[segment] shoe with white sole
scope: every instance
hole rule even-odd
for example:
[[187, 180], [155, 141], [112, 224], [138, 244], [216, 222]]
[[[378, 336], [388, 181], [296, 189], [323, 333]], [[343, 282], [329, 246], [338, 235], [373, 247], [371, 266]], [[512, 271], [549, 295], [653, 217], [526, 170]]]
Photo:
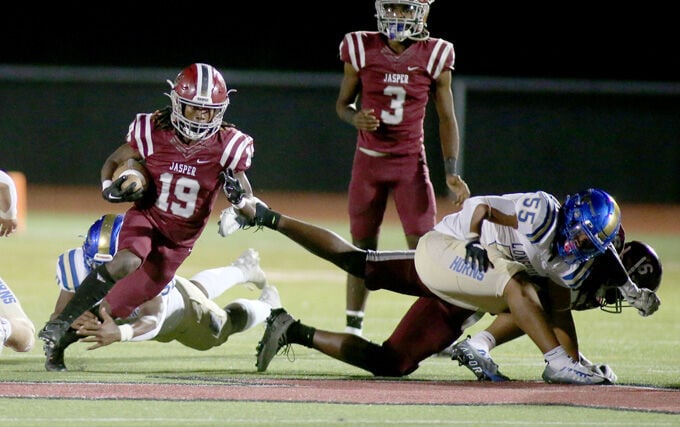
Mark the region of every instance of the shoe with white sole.
[[469, 337], [452, 346], [451, 349], [452, 360], [457, 360], [461, 366], [464, 366], [474, 373], [479, 381], [487, 381], [498, 382], [509, 381], [510, 379], [499, 371], [498, 366], [487, 353], [478, 350], [469, 344]]
[[278, 290], [275, 286], [270, 284], [266, 284], [263, 288], [260, 297], [257, 299], [270, 305], [273, 309], [282, 308], [280, 296]]
[[555, 384], [599, 385], [612, 384], [608, 379], [601, 375], [595, 373], [591, 370], [578, 362], [572, 362], [572, 363], [559, 369], [556, 369], [547, 364], [542, 375], [543, 380], [548, 383]]
[[255, 285], [258, 289], [262, 289], [267, 283], [266, 275], [260, 266], [260, 258], [259, 254], [256, 250], [249, 248], [240, 255], [231, 265], [238, 268], [243, 272], [246, 281]]

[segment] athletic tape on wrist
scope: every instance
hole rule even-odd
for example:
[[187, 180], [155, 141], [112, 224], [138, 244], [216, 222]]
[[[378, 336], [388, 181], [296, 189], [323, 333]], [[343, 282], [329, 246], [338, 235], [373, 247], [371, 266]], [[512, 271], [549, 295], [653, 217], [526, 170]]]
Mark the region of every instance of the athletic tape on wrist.
[[134, 334], [134, 332], [132, 326], [128, 324], [123, 324], [118, 326], [120, 334], [120, 341], [122, 342], [129, 341], [133, 338]]
[[246, 204], [246, 200], [245, 198], [241, 198], [241, 199], [237, 204], [233, 204], [234, 207], [238, 209], [242, 209]]
[[465, 235], [465, 240], [469, 242], [472, 241], [481, 239], [480, 238], [480, 234], [475, 232], [471, 232]]

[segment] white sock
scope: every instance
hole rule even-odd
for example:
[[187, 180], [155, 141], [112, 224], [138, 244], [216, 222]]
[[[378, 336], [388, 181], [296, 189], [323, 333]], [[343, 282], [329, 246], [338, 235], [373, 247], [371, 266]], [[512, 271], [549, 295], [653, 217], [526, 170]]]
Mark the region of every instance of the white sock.
[[247, 312], [247, 319], [246, 324], [242, 332], [262, 323], [270, 315], [272, 308], [270, 305], [262, 301], [258, 300], [246, 299], [240, 298], [235, 300], [226, 306], [226, 309], [235, 304], [239, 305]]
[[565, 367], [572, 365], [574, 362], [571, 358], [566, 352], [564, 348], [561, 345], [549, 351], [544, 354], [544, 359], [549, 365], [555, 369], [559, 370]]
[[468, 341], [470, 345], [479, 351], [485, 352], [487, 356], [491, 350], [496, 346], [496, 342], [495, 338], [492, 334], [487, 331], [482, 331], [472, 336]]
[[216, 298], [229, 289], [239, 284], [245, 283], [246, 279], [243, 272], [238, 268], [234, 266], [225, 266], [201, 271], [192, 277], [190, 280], [200, 283], [207, 293], [208, 298], [212, 300]]

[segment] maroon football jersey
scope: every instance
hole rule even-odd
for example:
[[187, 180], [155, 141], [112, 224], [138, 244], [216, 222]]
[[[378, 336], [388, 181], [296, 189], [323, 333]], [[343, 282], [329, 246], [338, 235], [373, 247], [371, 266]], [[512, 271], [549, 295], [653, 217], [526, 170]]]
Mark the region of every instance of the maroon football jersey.
[[200, 235], [209, 218], [217, 197], [221, 192], [220, 172], [228, 168], [238, 172], [249, 169], [254, 151], [253, 138], [232, 127], [223, 128], [210, 138], [187, 145], [180, 141], [174, 129], [158, 129], [154, 127], [151, 114], [138, 114], [130, 126], [126, 140], [145, 160], [147, 169], [152, 178], [156, 194], [155, 202], [145, 209], [145, 213], [154, 221], [160, 232], [178, 244], [191, 246]]
[[430, 90], [432, 90], [434, 82], [444, 70], [453, 70], [455, 55], [451, 42], [436, 38], [413, 42], [403, 53], [398, 54], [389, 47], [384, 37], [378, 32], [359, 31], [346, 34], [340, 45], [340, 60], [351, 64], [358, 73], [361, 83], [360, 103], [362, 108], [374, 109], [375, 115], [381, 122], [379, 129], [373, 132], [359, 131], [357, 145], [381, 152], [401, 155], [419, 153], [424, 140], [423, 123]]

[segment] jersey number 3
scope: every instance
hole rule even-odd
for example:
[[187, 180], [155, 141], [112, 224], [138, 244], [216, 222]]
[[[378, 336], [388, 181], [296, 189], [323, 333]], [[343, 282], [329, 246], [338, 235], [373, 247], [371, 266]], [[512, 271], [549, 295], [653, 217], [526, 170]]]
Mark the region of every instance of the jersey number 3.
[[406, 92], [404, 88], [400, 86], [386, 86], [383, 92], [385, 96], [391, 97], [390, 108], [392, 112], [384, 111], [386, 110], [381, 111], [380, 117], [383, 122], [390, 125], [395, 125], [401, 123], [403, 119], [404, 111], [403, 105], [406, 98]]

